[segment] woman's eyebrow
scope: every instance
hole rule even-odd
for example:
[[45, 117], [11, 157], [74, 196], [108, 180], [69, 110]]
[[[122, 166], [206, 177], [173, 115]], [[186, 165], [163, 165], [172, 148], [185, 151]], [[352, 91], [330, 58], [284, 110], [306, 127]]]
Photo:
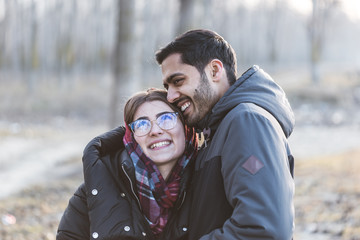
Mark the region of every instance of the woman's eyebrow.
[[[168, 113], [173, 113], [170, 111], [162, 111], [164, 112], [160, 112], [155, 115], [156, 119], [157, 118], [162, 115]], [[142, 116], [140, 117], [133, 121], [142, 120], [149, 120], [151, 119], [147, 116]]]
[[168, 113], [173, 113], [169, 111], [163, 111], [165, 112], [161, 112], [157, 114], [156, 113], [156, 118], [157, 118], [162, 115]]
[[148, 120], [150, 119], [146, 116], [142, 116], [140, 117], [133, 121], [142, 120]]

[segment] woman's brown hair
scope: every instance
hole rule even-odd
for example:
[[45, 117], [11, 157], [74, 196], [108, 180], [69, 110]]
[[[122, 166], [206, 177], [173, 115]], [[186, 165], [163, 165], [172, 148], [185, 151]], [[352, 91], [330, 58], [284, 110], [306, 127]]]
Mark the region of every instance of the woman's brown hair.
[[162, 89], [152, 88], [151, 88], [146, 91], [144, 91], [138, 92], [129, 98], [125, 105], [124, 110], [124, 120], [126, 124], [129, 124], [134, 121], [134, 116], [137, 110], [143, 103], [148, 102], [157, 101], [161, 101], [167, 104], [174, 111], [179, 113], [180, 119], [184, 126], [185, 126], [183, 116], [181, 112], [178, 108], [167, 101], [167, 91]]

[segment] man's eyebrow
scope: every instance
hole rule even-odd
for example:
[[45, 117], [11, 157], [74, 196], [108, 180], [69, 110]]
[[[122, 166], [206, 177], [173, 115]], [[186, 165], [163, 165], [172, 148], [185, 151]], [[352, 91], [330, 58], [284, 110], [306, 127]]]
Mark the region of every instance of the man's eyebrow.
[[179, 76], [183, 76], [183, 74], [181, 73], [173, 73], [175, 74], [172, 74], [168, 77], [166, 78], [164, 83], [171, 83], [175, 77]]

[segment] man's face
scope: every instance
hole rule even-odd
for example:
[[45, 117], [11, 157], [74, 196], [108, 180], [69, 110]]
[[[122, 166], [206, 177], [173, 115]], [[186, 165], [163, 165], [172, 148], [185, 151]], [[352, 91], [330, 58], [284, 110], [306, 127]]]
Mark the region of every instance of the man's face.
[[167, 95], [168, 101], [179, 107], [183, 113], [186, 123], [190, 126], [196, 125], [211, 109], [219, 99], [206, 73], [206, 69], [202, 75], [201, 75], [195, 67], [181, 62], [181, 54], [176, 53], [171, 55], [170, 55], [163, 61], [161, 66], [162, 70], [164, 87], [169, 91]]

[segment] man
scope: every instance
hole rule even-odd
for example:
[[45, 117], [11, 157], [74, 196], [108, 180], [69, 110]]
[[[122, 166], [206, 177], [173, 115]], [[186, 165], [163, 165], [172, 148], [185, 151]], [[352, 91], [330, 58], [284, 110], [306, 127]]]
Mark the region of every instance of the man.
[[[284, 92], [263, 70], [256, 66], [251, 67], [236, 81], [236, 56], [231, 46], [215, 32], [206, 30], [194, 30], [185, 33], [174, 40], [156, 54], [156, 59], [161, 66], [164, 86], [168, 91], [168, 100], [180, 108], [184, 115], [186, 123], [203, 132], [205, 140], [196, 160], [190, 193], [191, 205], [189, 230], [189, 239], [253, 239], [266, 239], [287, 240], [292, 239], [294, 224], [293, 196], [294, 192], [293, 172], [294, 162], [287, 140], [294, 127], [294, 116]], [[105, 138], [104, 142], [100, 144], [105, 148], [109, 139]]]
[[205, 138], [205, 146], [199, 153], [196, 163], [195, 172], [192, 183], [192, 207], [190, 219], [190, 239], [291, 239], [293, 231], [293, 203], [294, 185], [292, 176], [293, 162], [287, 140], [293, 129], [294, 123], [293, 113], [282, 89], [264, 72], [256, 66], [249, 69], [236, 82], [236, 56], [231, 46], [215, 32], [204, 30], [194, 30], [181, 35], [156, 54], [156, 58], [162, 69], [164, 87], [168, 90], [168, 100], [180, 108], [184, 115], [187, 124], [203, 131]]

